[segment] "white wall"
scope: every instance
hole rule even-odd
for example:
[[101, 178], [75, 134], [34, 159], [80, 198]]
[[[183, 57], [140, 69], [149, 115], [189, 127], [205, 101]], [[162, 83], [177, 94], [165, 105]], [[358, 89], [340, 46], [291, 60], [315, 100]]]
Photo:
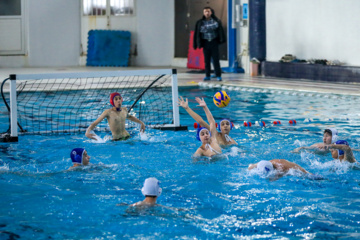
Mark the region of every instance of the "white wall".
[[135, 60], [137, 66], [170, 66], [172, 60], [174, 55], [174, 21], [175, 17], [174, 8], [174, 0], [136, 0], [137, 9], [136, 13], [137, 17], [137, 33], [138, 55]]
[[80, 50], [80, 1], [68, 0], [32, 0], [30, 1], [25, 1], [25, 13], [26, 29], [24, 34], [26, 35], [26, 54], [18, 56], [0, 56], [0, 66], [5, 67], [23, 67], [74, 66], [78, 66]]
[[[27, 25], [27, 50], [28, 54], [24, 56], [0, 56], [0, 66], [5, 67], [45, 67], [78, 66], [79, 64], [81, 50], [80, 46], [81, 42], [81, 0], [32, 0], [26, 1]], [[131, 28], [132, 32], [132, 37], [137, 44], [137, 50], [138, 56], [132, 58], [132, 64], [139, 66], [170, 66], [174, 55], [174, 0], [136, 0], [135, 21], [132, 17], [131, 22], [135, 22]], [[119, 26], [120, 23], [113, 22], [115, 28], [124, 28]], [[124, 25], [124, 18], [122, 18], [122, 22]]]
[[360, 36], [360, 30], [359, 26], [360, 20], [360, 0], [271, 0], [266, 2], [266, 17], [267, 61], [278, 61], [284, 54], [292, 54], [296, 56], [300, 59], [312, 59], [310, 58], [333, 60], [339, 60], [353, 66], [360, 66], [360, 46], [359, 42]]
[[29, 65], [34, 66], [77, 66], [79, 61], [80, 47], [80, 1], [68, 0], [54, 0], [50, 1], [46, 0], [32, 0], [29, 4], [29, 33], [28, 37], [29, 45]]

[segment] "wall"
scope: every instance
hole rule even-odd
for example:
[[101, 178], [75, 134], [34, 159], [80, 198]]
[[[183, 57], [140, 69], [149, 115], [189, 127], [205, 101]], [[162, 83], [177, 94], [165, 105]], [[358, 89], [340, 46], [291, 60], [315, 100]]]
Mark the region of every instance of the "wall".
[[170, 66], [172, 60], [174, 55], [174, 21], [175, 17], [174, 10], [174, 0], [136, 0], [137, 10], [137, 33], [138, 55], [135, 60], [137, 66]]
[[360, 0], [349, 0], [345, 1], [341, 0], [270, 0], [266, 2], [267, 61], [278, 61], [284, 54], [292, 54], [296, 56], [300, 59], [309, 59], [313, 58], [317, 59], [338, 60], [352, 66], [360, 66], [360, 58], [357, 54], [360, 53], [360, 46], [359, 42], [360, 36], [360, 29], [358, 25], [360, 21], [360, 13], [359, 15], [360, 4]]
[[32, 0], [29, 5], [29, 39], [29, 65], [34, 66], [77, 66], [79, 61], [80, 47], [80, 1], [66, 0], [53, 0], [49, 2], [48, 0]]
[[[0, 56], [0, 67], [46, 67], [77, 66], [79, 65], [81, 49], [80, 47], [81, 41], [81, 1], [69, 0], [32, 0], [26, 1], [27, 7], [27, 30], [26, 34], [27, 42], [27, 50], [28, 54], [25, 56]], [[134, 28], [133, 37], [137, 44], [137, 56], [132, 58], [132, 64], [138, 66], [170, 66], [174, 55], [174, 0], [136, 0], [135, 20], [130, 20], [136, 24]], [[114, 28], [119, 28], [119, 23], [114, 23]]]
[[32, 0], [30, 1], [25, 1], [25, 14], [26, 28], [25, 32], [26, 38], [26, 55], [14, 56], [0, 56], [0, 66], [5, 67], [38, 67], [61, 66], [78, 66], [80, 50], [80, 1], [66, 0]]

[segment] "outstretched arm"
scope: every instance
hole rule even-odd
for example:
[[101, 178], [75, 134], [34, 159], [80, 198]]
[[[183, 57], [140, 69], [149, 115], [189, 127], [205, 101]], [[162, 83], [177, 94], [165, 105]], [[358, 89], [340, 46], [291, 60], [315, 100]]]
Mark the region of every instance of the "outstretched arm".
[[288, 170], [293, 169], [299, 170], [304, 173], [306, 174], [310, 173], [307, 171], [299, 165], [297, 164], [284, 159], [274, 159], [269, 161], [274, 164], [274, 168], [286, 173]]
[[141, 127], [140, 131], [143, 132], [145, 131], [145, 125], [142, 121], [135, 117], [129, 114], [127, 114], [127, 119], [129, 119], [129, 120], [140, 124], [141, 126]]
[[85, 135], [87, 137], [91, 139], [98, 140], [94, 137], [97, 135], [90, 132], [93, 131], [96, 126], [107, 116], [108, 112], [106, 109], [100, 116], [97, 120], [96, 120], [88, 127], [86, 132]]
[[183, 107], [192, 118], [203, 127], [210, 129], [210, 125], [203, 120], [201, 116], [194, 112], [188, 105], [188, 101], [187, 97], [185, 102], [182, 97], [179, 97], [178, 102], [179, 106]]
[[294, 163], [294, 167], [292, 168], [299, 170], [304, 173], [307, 174], [311, 174], [299, 165]]
[[216, 124], [214, 119], [204, 100], [203, 98], [201, 99], [197, 97], [195, 99], [199, 104], [199, 106], [203, 107], [205, 113], [207, 117], [207, 119], [210, 125], [210, 131], [212, 135], [213, 136], [215, 137], [217, 132], [216, 128]]
[[297, 148], [292, 151], [294, 153], [298, 153], [302, 150], [304, 149], [315, 150], [324, 150], [324, 144], [320, 143], [315, 143], [317, 144], [314, 144], [310, 146], [305, 146]]
[[250, 164], [248, 168], [248, 170], [251, 170], [257, 167], [257, 164]]
[[292, 151], [294, 153], [299, 153], [301, 150], [306, 149], [315, 149], [315, 148], [311, 146], [310, 147], [306, 147], [305, 146], [297, 148]]

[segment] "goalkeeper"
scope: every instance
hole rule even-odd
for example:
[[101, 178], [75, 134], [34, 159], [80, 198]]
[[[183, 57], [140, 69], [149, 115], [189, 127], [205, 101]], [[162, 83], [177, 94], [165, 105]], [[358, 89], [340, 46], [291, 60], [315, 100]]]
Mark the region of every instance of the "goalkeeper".
[[97, 120], [92, 123], [88, 128], [85, 134], [88, 138], [92, 139], [97, 140], [97, 136], [93, 131], [96, 126], [105, 118], [107, 119], [110, 129], [112, 133], [113, 140], [117, 141], [118, 140], [125, 140], [129, 138], [130, 134], [126, 131], [125, 127], [125, 123], [126, 119], [141, 124], [141, 128], [140, 130], [142, 133], [145, 129], [145, 124], [140, 120], [133, 116], [129, 115], [126, 107], [122, 107], [123, 98], [119, 93], [115, 92], [110, 95], [110, 102], [113, 107], [104, 111]]

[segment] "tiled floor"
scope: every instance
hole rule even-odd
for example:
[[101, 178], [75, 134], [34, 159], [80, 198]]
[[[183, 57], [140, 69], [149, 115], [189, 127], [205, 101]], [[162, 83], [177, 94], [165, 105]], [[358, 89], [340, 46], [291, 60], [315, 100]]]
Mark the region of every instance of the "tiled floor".
[[[301, 79], [283, 79], [267, 77], [251, 77], [245, 74], [225, 73], [222, 75], [223, 81], [219, 82], [214, 79], [214, 81], [207, 81], [206, 83], [220, 84], [225, 85], [230, 85], [242, 87], [270, 88], [303, 91], [310, 91], [331, 93], [338, 94], [343, 94], [360, 95], [360, 83], [332, 83], [321, 81], [316, 81]], [[50, 73], [73, 72], [102, 71], [131, 70], [138, 70], [151, 69], [149, 68], [132, 68], [134, 67], [124, 68], [98, 67], [75, 67], [67, 68], [0, 68], [0, 80], [8, 78], [10, 74], [29, 74]], [[177, 68], [178, 72], [178, 80], [179, 86], [198, 85], [202, 80], [205, 74], [192, 73], [194, 72], [184, 68]], [[156, 67], [163, 69], [172, 67]], [[150, 68], [154, 70], [154, 67]]]

